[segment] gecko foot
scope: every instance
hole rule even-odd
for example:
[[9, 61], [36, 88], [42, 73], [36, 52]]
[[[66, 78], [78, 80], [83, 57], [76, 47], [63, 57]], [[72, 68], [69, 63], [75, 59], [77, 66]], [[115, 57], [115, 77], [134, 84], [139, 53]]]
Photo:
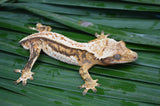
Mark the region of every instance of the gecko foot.
[[26, 71], [18, 69], [13, 70], [18, 73], [21, 73], [21, 77], [16, 81], [15, 80], [15, 84], [17, 84], [22, 81], [23, 86], [25, 86], [27, 83], [27, 79], [33, 80], [32, 74], [33, 76], [34, 74], [34, 73], [30, 71]]
[[83, 96], [87, 94], [85, 93], [87, 93], [89, 89], [92, 89], [93, 92], [97, 92], [97, 89], [94, 87], [99, 86], [101, 85], [97, 83], [98, 79], [95, 80], [90, 81], [86, 81], [84, 85], [83, 85], [78, 88], [87, 88], [83, 91], [82, 95], [83, 93]]

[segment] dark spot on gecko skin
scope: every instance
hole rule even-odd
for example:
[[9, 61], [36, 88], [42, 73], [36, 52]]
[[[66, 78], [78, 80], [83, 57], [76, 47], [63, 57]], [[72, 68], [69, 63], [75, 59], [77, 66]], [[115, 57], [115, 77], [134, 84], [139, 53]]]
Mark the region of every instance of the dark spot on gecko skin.
[[83, 68], [82, 67], [78, 70], [83, 71]]
[[83, 64], [87, 63], [92, 64], [92, 62], [86, 59], [84, 60], [82, 60], [82, 64]]
[[110, 63], [108, 62], [113, 61], [113, 58], [109, 57], [107, 58], [105, 58], [101, 60], [102, 64], [106, 64], [107, 62]]
[[32, 62], [33, 64], [33, 60], [40, 54], [36, 51], [33, 51], [33, 53], [31, 53], [31, 58], [30, 56], [29, 60], [25, 66], [24, 69], [30, 69], [31, 67]]
[[50, 27], [48, 25], [46, 28], [46, 31], [50, 31]]
[[88, 72], [84, 72], [80, 75], [85, 76], [87, 73], [88, 75]]
[[86, 58], [86, 52], [84, 50], [82, 53], [82, 58]]
[[64, 50], [64, 55], [69, 56], [70, 56], [68, 52], [67, 54], [68, 49], [66, 50]]
[[72, 47], [71, 49], [70, 47], [70, 53], [74, 52], [73, 51]]
[[84, 79], [85, 81], [90, 82], [91, 80], [91, 78], [88, 78], [88, 77]]
[[78, 61], [81, 61], [81, 58], [80, 58], [82, 54], [82, 50], [78, 50], [78, 52], [74, 55], [77, 57]]
[[89, 72], [84, 72], [83, 68], [80, 68], [79, 71], [79, 73], [83, 76], [87, 74]]

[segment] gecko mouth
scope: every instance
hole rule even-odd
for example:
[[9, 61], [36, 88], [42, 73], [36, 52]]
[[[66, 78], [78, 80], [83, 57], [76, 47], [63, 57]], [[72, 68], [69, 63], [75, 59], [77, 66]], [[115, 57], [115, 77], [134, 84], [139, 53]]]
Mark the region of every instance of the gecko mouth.
[[133, 61], [119, 61], [117, 62], [110, 62], [114, 64], [119, 64], [132, 62]]
[[138, 56], [138, 54], [137, 53], [132, 51], [132, 57], [131, 61], [133, 61], [137, 60]]

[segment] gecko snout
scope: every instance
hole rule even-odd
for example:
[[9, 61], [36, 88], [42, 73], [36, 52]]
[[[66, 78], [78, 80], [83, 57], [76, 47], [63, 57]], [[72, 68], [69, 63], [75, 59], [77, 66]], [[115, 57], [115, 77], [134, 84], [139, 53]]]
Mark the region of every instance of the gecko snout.
[[134, 61], [138, 58], [138, 54], [136, 52], [132, 51], [131, 53], [132, 61]]

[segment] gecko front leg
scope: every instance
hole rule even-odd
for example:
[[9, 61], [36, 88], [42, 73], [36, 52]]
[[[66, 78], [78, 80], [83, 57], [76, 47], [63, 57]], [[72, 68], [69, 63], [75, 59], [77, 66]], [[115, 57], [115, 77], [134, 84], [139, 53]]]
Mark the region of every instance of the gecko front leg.
[[97, 92], [97, 89], [94, 87], [99, 86], [101, 85], [97, 83], [98, 79], [94, 80], [92, 78], [89, 74], [88, 70], [94, 65], [89, 63], [84, 63], [80, 68], [79, 72], [81, 76], [85, 82], [86, 83], [79, 87], [82, 88], [86, 88], [83, 92], [82, 94], [84, 95], [89, 91], [87, 90], [92, 89], [93, 92]]
[[17, 69], [13, 70], [16, 72], [21, 73], [21, 77], [16, 81], [14, 82], [17, 84], [22, 81], [22, 84], [25, 85], [26, 85], [27, 81], [27, 79], [33, 80], [33, 79], [32, 75], [35, 73], [31, 72], [31, 70], [33, 65], [37, 59], [40, 53], [41, 49], [42, 48], [38, 45], [40, 44], [36, 44], [32, 43], [30, 46], [30, 57], [27, 63], [23, 69], [24, 70]]

